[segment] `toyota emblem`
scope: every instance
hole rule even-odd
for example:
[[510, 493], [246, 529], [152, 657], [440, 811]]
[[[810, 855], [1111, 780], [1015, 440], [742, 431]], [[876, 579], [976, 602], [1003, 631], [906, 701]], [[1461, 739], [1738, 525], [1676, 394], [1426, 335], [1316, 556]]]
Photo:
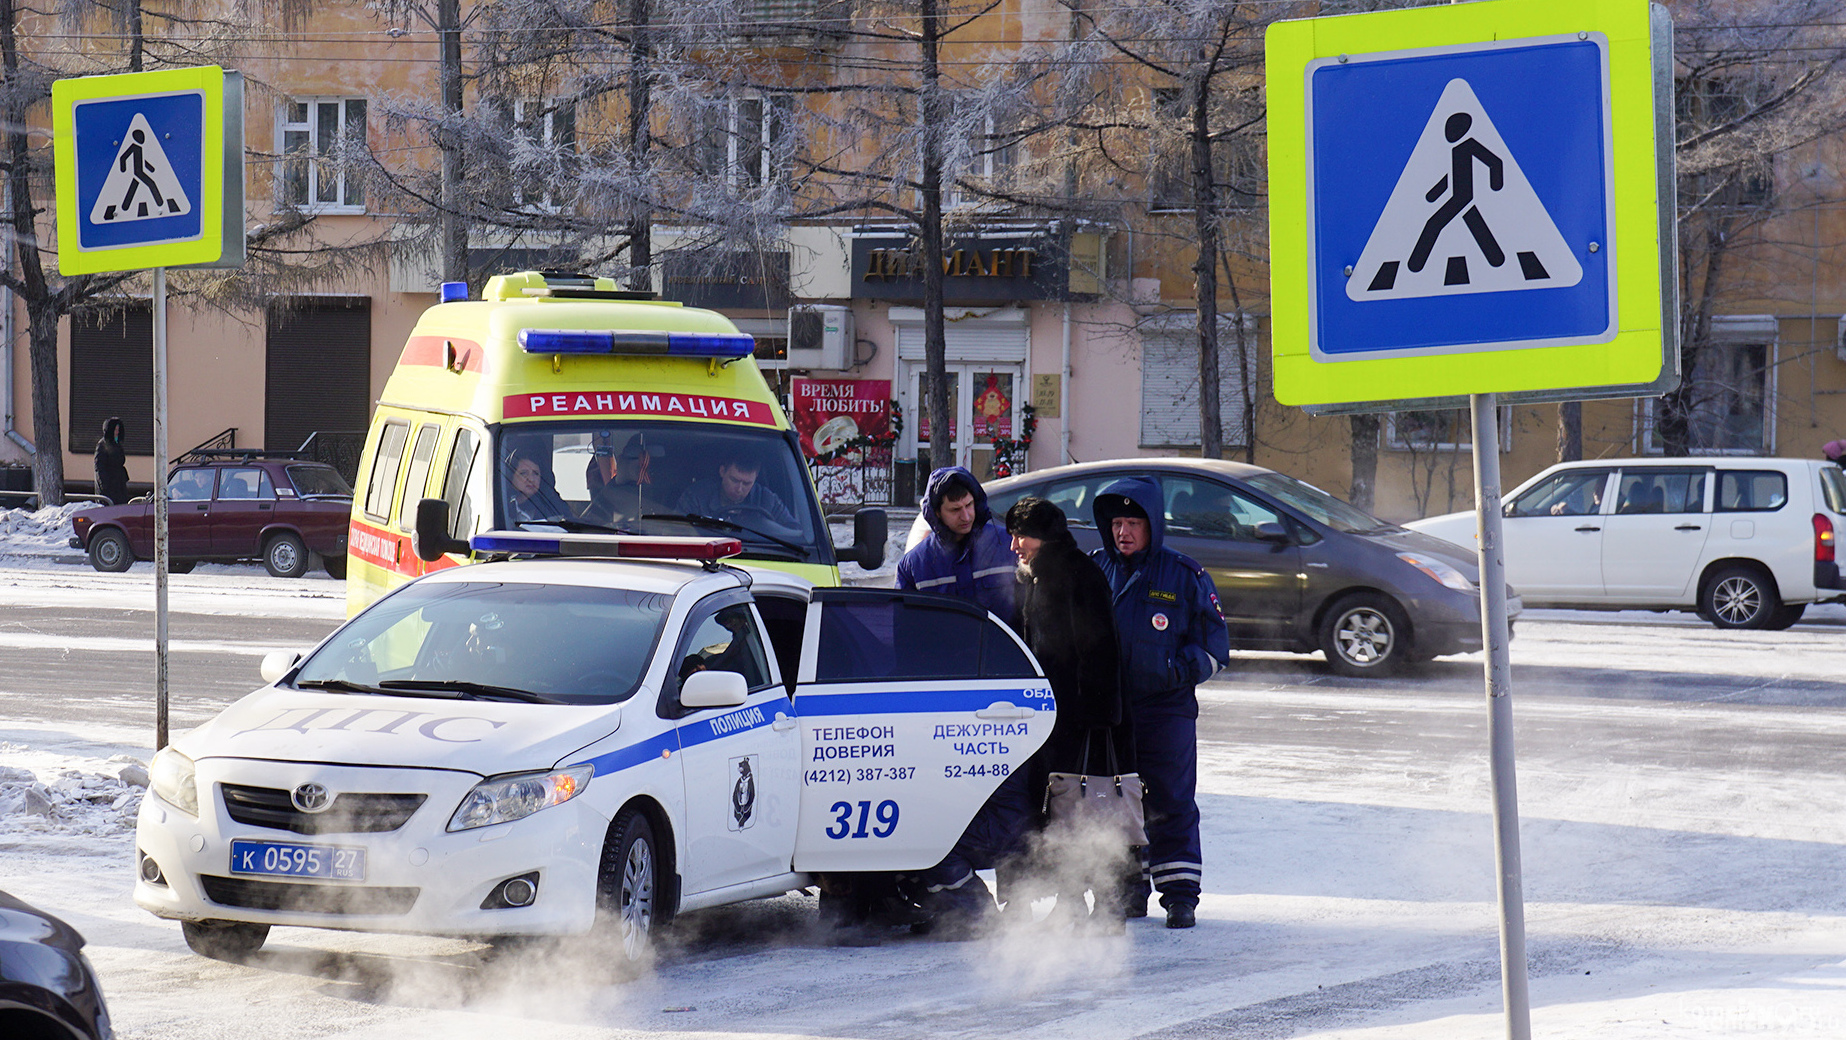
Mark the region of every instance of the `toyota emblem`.
[[302, 812], [311, 813], [318, 813], [327, 809], [331, 803], [329, 793], [325, 787], [317, 783], [303, 783], [292, 791], [291, 800], [294, 806]]

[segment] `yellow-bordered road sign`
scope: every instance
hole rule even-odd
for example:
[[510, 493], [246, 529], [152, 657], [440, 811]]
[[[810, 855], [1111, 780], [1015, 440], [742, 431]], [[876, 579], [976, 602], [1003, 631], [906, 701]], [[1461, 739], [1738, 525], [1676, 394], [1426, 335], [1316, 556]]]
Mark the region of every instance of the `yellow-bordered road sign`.
[[[1487, 0], [1472, 3], [1276, 23], [1266, 34], [1275, 394], [1286, 405], [1418, 401], [1494, 392], [1525, 399], [1595, 396], [1588, 388], [1660, 393], [1665, 345], [1673, 339], [1671, 233], [1670, 76], [1662, 109], [1656, 36], [1665, 22], [1644, 0]], [[1669, 131], [1663, 156], [1655, 143], [1663, 121]]]
[[67, 275], [214, 263], [225, 251], [225, 71], [216, 66], [193, 68], [57, 80], [53, 85], [53, 114], [60, 272]]

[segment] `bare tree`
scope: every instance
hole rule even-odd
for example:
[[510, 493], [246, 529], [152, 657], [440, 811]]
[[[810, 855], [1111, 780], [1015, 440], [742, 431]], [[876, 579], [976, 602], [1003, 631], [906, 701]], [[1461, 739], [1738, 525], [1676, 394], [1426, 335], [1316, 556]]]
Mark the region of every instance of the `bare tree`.
[[[1267, 23], [1290, 13], [1287, 4], [1189, 3], [1179, 0], [1141, 0], [1100, 7], [1064, 0], [1095, 50], [1115, 57], [1124, 72], [1151, 84], [1151, 104], [1137, 109], [1104, 111], [1085, 124], [1104, 154], [1138, 136], [1140, 154], [1149, 160], [1136, 171], [1158, 203], [1193, 215], [1187, 232], [1195, 251], [1193, 267], [1198, 340], [1201, 455], [1222, 458], [1224, 445], [1220, 383], [1219, 300], [1222, 279], [1236, 301], [1238, 290], [1231, 264], [1220, 262], [1227, 242], [1237, 230], [1261, 229], [1264, 192], [1259, 156], [1264, 113], [1262, 36]], [[1234, 325], [1240, 363], [1248, 353], [1241, 313]], [[1108, 160], [1126, 169], [1136, 164], [1118, 153]]]
[[[1682, 385], [1657, 404], [1655, 430], [1661, 449], [1673, 456], [1701, 448], [1743, 446], [1709, 442], [1724, 435], [1728, 412], [1755, 409], [1760, 430], [1764, 358], [1730, 356], [1713, 323], [1732, 299], [1771, 296], [1753, 277], [1772, 268], [1775, 224], [1796, 208], [1819, 201], [1778, 192], [1777, 167], [1797, 151], [1846, 130], [1846, 49], [1838, 35], [1846, 6], [1834, 0], [1784, 0], [1744, 5], [1711, 0], [1675, 3], [1679, 257], [1683, 301], [1679, 321]], [[1732, 426], [1748, 426], [1747, 416]]]

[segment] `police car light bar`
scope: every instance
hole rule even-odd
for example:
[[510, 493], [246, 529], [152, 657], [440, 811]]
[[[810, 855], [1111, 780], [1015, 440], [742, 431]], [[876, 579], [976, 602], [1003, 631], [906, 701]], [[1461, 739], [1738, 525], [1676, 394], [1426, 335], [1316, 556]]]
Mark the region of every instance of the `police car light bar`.
[[581, 534], [552, 534], [525, 532], [495, 531], [474, 535], [469, 544], [478, 553], [510, 553], [541, 556], [623, 558], [634, 559], [676, 559], [713, 561], [740, 554], [743, 548], [740, 540], [734, 538]]
[[681, 333], [650, 331], [521, 329], [518, 334], [518, 341], [523, 351], [529, 354], [604, 354], [670, 356], [705, 358], [741, 358], [754, 354], [755, 342], [752, 336], [739, 333]]

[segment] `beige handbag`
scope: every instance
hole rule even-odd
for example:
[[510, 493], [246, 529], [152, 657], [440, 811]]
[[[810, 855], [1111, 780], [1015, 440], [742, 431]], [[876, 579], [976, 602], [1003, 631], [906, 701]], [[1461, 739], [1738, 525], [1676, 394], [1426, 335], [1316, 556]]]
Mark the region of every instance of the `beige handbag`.
[[1110, 772], [1106, 775], [1089, 773], [1089, 750], [1097, 731], [1092, 731], [1091, 739], [1087, 740], [1081, 773], [1050, 772], [1043, 808], [1051, 823], [1099, 833], [1119, 831], [1123, 845], [1142, 846], [1147, 844], [1143, 803], [1144, 786], [1137, 773], [1119, 773], [1113, 742], [1104, 730], [1102, 735], [1108, 754]]

